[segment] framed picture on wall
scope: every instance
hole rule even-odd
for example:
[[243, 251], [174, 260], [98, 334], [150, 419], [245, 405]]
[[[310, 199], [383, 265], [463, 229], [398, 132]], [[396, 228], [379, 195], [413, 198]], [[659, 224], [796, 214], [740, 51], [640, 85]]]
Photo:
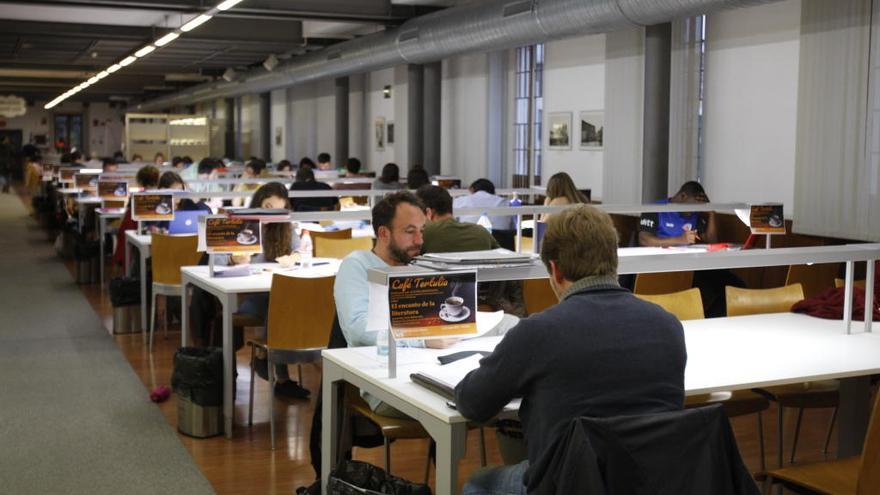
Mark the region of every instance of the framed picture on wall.
[[384, 151], [385, 147], [385, 117], [376, 117], [374, 126], [375, 130], [375, 147], [377, 151]]
[[395, 140], [394, 129], [394, 122], [392, 121], [388, 121], [387, 124], [387, 128], [386, 141], [388, 145], [390, 145], [394, 144]]
[[580, 148], [586, 150], [600, 150], [603, 148], [604, 136], [604, 110], [595, 110], [591, 111], [580, 111]]
[[548, 114], [548, 149], [553, 150], [567, 150], [571, 149], [571, 128], [572, 112], [554, 112]]

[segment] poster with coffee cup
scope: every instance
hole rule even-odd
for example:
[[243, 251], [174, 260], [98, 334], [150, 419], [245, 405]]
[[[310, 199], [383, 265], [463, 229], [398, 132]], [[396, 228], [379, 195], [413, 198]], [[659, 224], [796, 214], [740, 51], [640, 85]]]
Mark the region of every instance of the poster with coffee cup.
[[786, 230], [783, 212], [783, 204], [779, 203], [762, 204], [750, 205], [749, 223], [752, 234], [785, 234]]
[[74, 186], [75, 188], [93, 192], [97, 191], [98, 174], [92, 174], [78, 173], [74, 175]]
[[415, 275], [393, 275], [388, 278], [389, 310], [391, 329], [395, 339], [427, 338], [457, 336], [477, 333], [476, 318], [476, 271], [458, 271], [456, 272], [430, 273]]
[[132, 194], [132, 219], [135, 221], [173, 221], [174, 211], [173, 193], [153, 193], [146, 192]]
[[250, 254], [262, 252], [261, 239], [261, 226], [259, 221], [241, 218], [207, 217], [206, 222], [205, 235], [207, 252], [214, 254]]
[[124, 200], [128, 195], [128, 181], [116, 181], [100, 179], [98, 182], [98, 195], [101, 199], [110, 201], [117, 200]]

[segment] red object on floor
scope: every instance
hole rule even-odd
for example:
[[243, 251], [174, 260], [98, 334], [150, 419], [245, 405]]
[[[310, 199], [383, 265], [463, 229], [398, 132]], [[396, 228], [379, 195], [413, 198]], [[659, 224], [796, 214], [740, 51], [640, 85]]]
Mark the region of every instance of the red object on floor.
[[153, 389], [150, 394], [150, 398], [153, 402], [160, 403], [165, 401], [169, 398], [171, 394], [171, 390], [166, 386], [162, 385], [163, 386], [158, 386]]

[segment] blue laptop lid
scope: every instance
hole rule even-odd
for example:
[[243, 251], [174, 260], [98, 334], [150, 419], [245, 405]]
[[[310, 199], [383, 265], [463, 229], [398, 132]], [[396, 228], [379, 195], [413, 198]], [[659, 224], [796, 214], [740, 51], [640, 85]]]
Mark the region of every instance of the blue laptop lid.
[[203, 210], [179, 210], [174, 212], [174, 219], [169, 223], [168, 230], [168, 234], [194, 234], [198, 232], [198, 220], [199, 216], [211, 214]]

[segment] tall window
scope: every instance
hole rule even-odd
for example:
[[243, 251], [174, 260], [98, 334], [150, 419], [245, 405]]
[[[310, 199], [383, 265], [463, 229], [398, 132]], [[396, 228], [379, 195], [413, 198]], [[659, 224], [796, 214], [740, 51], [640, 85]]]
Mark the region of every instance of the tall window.
[[704, 107], [705, 93], [706, 41], [706, 16], [696, 16], [674, 21], [671, 66], [669, 178], [669, 192], [675, 192], [681, 183], [690, 180], [702, 180], [705, 176]]
[[515, 187], [527, 187], [541, 184], [541, 167], [542, 163], [541, 144], [543, 108], [543, 84], [544, 44], [516, 48], [516, 73], [514, 131], [514, 172], [513, 183]]

